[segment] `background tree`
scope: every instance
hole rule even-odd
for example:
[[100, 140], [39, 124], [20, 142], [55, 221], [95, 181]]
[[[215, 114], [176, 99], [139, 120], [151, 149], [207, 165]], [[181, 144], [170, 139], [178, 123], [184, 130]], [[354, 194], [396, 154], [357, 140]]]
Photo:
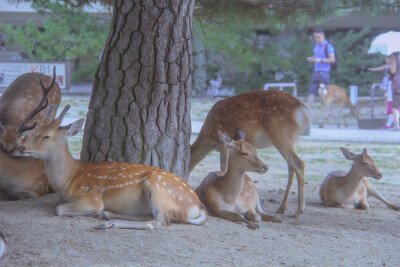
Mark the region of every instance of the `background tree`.
[[13, 27], [13, 25], [0, 23], [0, 32], [5, 35], [7, 47], [11, 47], [26, 52], [29, 59], [42, 61], [55, 60], [64, 61], [68, 60], [73, 61], [78, 58], [86, 59], [80, 64], [76, 64], [71, 80], [76, 81], [89, 80], [94, 76], [97, 69], [99, 58], [107, 38], [107, 32], [110, 24], [106, 21], [97, 19], [92, 17], [81, 8], [72, 8], [65, 3], [61, 2], [46, 2], [43, 4], [33, 3], [32, 7], [37, 10], [40, 15], [44, 16], [42, 29], [37, 27], [32, 20], [27, 20], [25, 27]]

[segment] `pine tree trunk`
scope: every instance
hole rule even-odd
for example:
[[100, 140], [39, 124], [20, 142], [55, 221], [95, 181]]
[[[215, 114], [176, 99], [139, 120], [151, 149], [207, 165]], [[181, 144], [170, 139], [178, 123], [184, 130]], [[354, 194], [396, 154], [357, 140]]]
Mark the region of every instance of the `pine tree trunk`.
[[190, 156], [190, 136], [191, 132], [190, 111], [192, 60], [191, 42], [192, 34], [192, 16], [194, 0], [169, 1], [135, 0], [115, 0], [114, 12], [109, 35], [99, 67], [96, 74], [85, 127], [81, 157], [82, 161], [120, 161], [147, 164], [173, 172], [187, 179]]

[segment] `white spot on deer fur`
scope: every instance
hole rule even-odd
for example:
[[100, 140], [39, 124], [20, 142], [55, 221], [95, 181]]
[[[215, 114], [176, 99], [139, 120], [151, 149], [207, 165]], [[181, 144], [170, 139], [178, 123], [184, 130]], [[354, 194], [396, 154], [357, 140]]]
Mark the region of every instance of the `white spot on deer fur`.
[[164, 175], [168, 174], [166, 172], [162, 172], [163, 176]]
[[181, 201], [183, 200], [183, 197], [181, 195], [178, 200]]
[[121, 168], [122, 170], [126, 170], [126, 168]]
[[169, 189], [168, 192], [171, 196], [172, 195], [172, 191], [173, 190]]
[[179, 189], [183, 191], [183, 190], [182, 186], [179, 186]]
[[89, 173], [88, 172], [87, 176], [91, 176], [93, 174]]
[[180, 181], [180, 179], [176, 177], [174, 177], [176, 181]]
[[135, 183], [140, 183], [141, 181], [141, 179], [137, 179], [139, 180], [135, 180]]
[[163, 186], [166, 186], [166, 183], [164, 182], [162, 182]]
[[133, 178], [133, 175], [128, 175], [129, 178]]
[[191, 193], [195, 193], [194, 192], [191, 188], [190, 191]]
[[158, 175], [158, 179], [160, 182], [162, 177], [160, 175], [159, 177]]
[[182, 182], [184, 183], [182, 183], [184, 187], [187, 187], [186, 183]]
[[113, 177], [113, 180], [117, 180], [117, 177]]
[[147, 179], [145, 182], [146, 185], [150, 185], [150, 183]]
[[123, 174], [122, 173], [118, 173], [118, 176], [123, 176]]
[[160, 187], [158, 183], [156, 183], [157, 188], [159, 189]]

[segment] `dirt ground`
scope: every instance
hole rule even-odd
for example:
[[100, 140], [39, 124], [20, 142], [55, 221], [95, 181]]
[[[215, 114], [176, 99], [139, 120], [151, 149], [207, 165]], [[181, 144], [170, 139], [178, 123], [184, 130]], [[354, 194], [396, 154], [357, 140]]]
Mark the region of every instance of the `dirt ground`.
[[[290, 218], [297, 208], [297, 183], [293, 185], [287, 214], [277, 216], [282, 220], [282, 224], [260, 223], [261, 228], [255, 231], [249, 229], [244, 225], [231, 222], [209, 216], [204, 226], [195, 226], [174, 224], [170, 227], [161, 230], [141, 231], [114, 229], [108, 230], [93, 230], [94, 226], [100, 223], [97, 219], [84, 217], [68, 218], [54, 216], [55, 207], [61, 203], [55, 194], [35, 199], [11, 202], [0, 202], [0, 228], [5, 235], [8, 243], [8, 255], [0, 262], [0, 266], [196, 266], [200, 265], [207, 266], [342, 266], [397, 266], [400, 261], [400, 234], [399, 229], [400, 213], [386, 208], [384, 204], [374, 199], [370, 199], [371, 208], [367, 211], [326, 208], [321, 205], [318, 193], [320, 182], [330, 170], [347, 170], [350, 166], [350, 162], [344, 159], [337, 147], [344, 146], [356, 152], [360, 152], [363, 144], [354, 144], [327, 142], [298, 141], [297, 149], [306, 163], [306, 212], [297, 219]], [[260, 156], [270, 167], [270, 171], [265, 175], [250, 174], [255, 181], [263, 201], [262, 206], [268, 214], [273, 214], [282, 199], [287, 180], [286, 164], [274, 148], [259, 151]], [[376, 159], [377, 165], [385, 176], [382, 181], [374, 182], [382, 193], [393, 203], [400, 204], [400, 199], [397, 170], [399, 149], [386, 144], [371, 144], [368, 148], [372, 157]], [[218, 169], [218, 154], [213, 152], [193, 171], [189, 183], [195, 187], [200, 183], [207, 173]]]

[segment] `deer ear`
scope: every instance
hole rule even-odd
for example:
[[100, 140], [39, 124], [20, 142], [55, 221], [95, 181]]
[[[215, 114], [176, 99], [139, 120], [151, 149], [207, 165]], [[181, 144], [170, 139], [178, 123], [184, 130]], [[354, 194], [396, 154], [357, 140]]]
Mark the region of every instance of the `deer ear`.
[[341, 150], [343, 154], [346, 158], [346, 159], [351, 160], [353, 160], [356, 155], [348, 150], [342, 147], [340, 147]]
[[56, 107], [53, 103], [49, 108], [47, 114], [47, 118], [49, 119], [53, 119], [53, 118], [55, 114]]
[[367, 155], [367, 151], [365, 147], [362, 152], [363, 155]]
[[226, 134], [219, 130], [218, 129], [218, 134], [220, 138], [220, 140], [223, 144], [228, 145], [230, 145], [232, 141]]
[[239, 128], [237, 128], [235, 133], [234, 135], [234, 139], [235, 141], [239, 140], [243, 140], [244, 142], [245, 138], [245, 134], [243, 130]]
[[77, 134], [81, 129], [85, 121], [85, 119], [79, 119], [79, 120], [72, 123], [68, 125], [64, 126], [60, 126], [59, 129], [63, 131], [64, 131], [66, 136], [73, 136]]

